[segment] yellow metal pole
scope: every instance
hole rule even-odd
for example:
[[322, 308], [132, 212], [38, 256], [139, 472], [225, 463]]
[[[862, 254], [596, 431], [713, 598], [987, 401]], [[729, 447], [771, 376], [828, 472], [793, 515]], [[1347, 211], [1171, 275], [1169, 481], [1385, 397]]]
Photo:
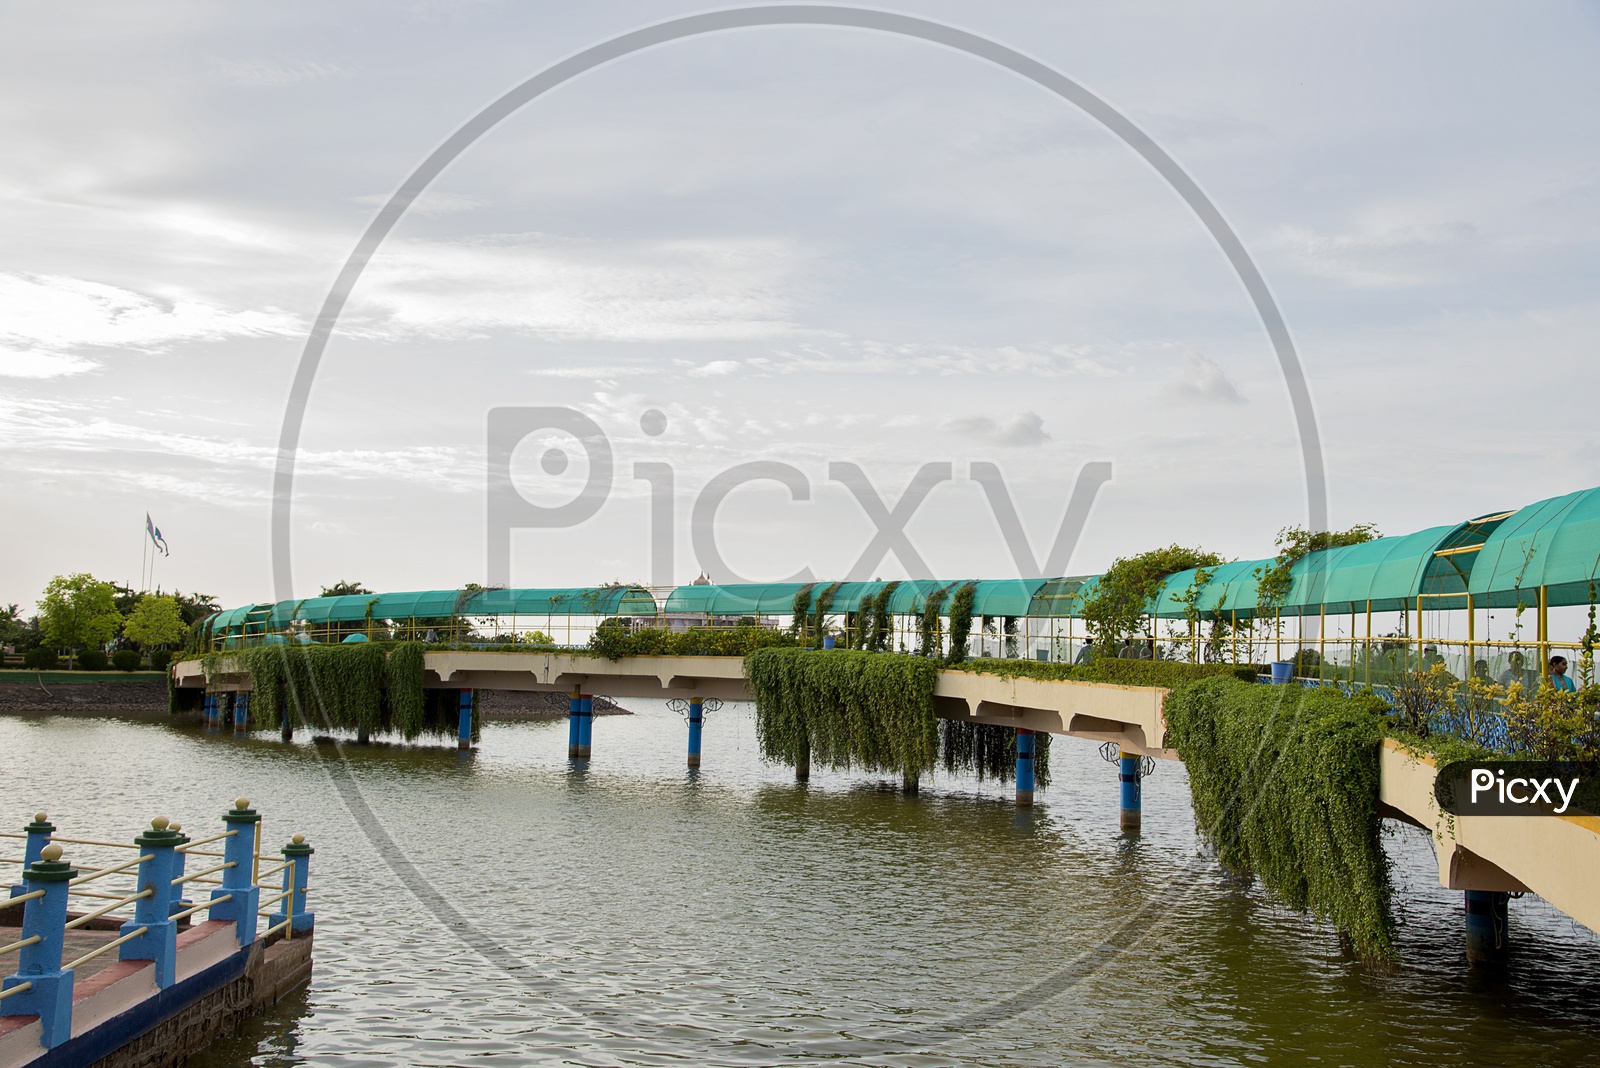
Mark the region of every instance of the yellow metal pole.
[[1239, 664], [1238, 654], [1237, 609], [1230, 610], [1231, 615], [1230, 628], [1230, 643], [1231, 647], [1232, 663]]
[[1416, 632], [1418, 655], [1417, 669], [1421, 671], [1423, 655], [1423, 602], [1420, 593], [1416, 599]]
[[1275, 623], [1274, 632], [1275, 652], [1274, 659], [1281, 661], [1281, 607], [1275, 610]]
[[1469, 593], [1466, 598], [1467, 612], [1467, 652], [1466, 677], [1470, 679], [1474, 676], [1476, 660], [1475, 653], [1475, 607], [1473, 595]]
[[1364, 648], [1364, 670], [1365, 684], [1370, 687], [1371, 681], [1371, 648], [1372, 626], [1372, 603], [1369, 598], [1366, 602], [1366, 623]]
[[1547, 680], [1549, 675], [1549, 644], [1548, 587], [1542, 584], [1538, 590], [1538, 616], [1537, 625], [1541, 680]]
[[1324, 665], [1326, 653], [1325, 631], [1326, 625], [1326, 605], [1322, 603], [1319, 607], [1319, 680], [1325, 677]]

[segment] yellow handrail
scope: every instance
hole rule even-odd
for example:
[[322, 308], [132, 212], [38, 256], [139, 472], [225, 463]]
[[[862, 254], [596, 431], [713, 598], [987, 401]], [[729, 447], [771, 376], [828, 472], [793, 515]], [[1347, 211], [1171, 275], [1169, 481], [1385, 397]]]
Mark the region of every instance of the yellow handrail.
[[72, 930], [125, 905], [144, 898], [153, 896], [154, 888], [148, 888], [138, 893], [113, 902], [99, 909], [74, 919], [65, 924], [64, 930]]
[[293, 892], [292, 888], [289, 890], [285, 890], [270, 898], [263, 897], [259, 900], [258, 905], [265, 905], [279, 901], [288, 896]]
[[189, 881], [198, 879], [225, 869], [235, 867], [235, 862], [230, 861], [198, 872], [171, 880], [171, 886], [177, 886]]
[[260, 873], [260, 877], [266, 877], [281, 871], [291, 866], [295, 862], [292, 860], [282, 862], [275, 867], [265, 870]]
[[62, 966], [64, 970], [72, 970], [108, 951], [145, 934], [148, 930], [148, 926], [141, 926], [135, 930], [114, 940], [75, 960]]
[[10, 898], [5, 900], [5, 904], [16, 904], [43, 897], [47, 890], [41, 889]]
[[237, 830], [230, 830], [208, 837], [192, 841], [184, 846], [177, 847], [177, 852], [184, 853], [194, 852], [196, 846], [208, 844], [237, 834]]
[[0, 992], [0, 1001], [13, 995], [22, 993], [32, 988], [31, 982], [24, 982], [6, 989]]
[[121, 895], [113, 893], [108, 893], [92, 891], [69, 889], [68, 893], [72, 896], [97, 898], [106, 899], [115, 899]]
[[292, 916], [282, 921], [278, 924], [271, 927], [261, 933], [260, 937], [264, 939], [281, 929], [289, 927], [292, 923]]
[[101, 869], [91, 874], [72, 879], [68, 886], [73, 886], [130, 868], [148, 860], [153, 859], [153, 855], [143, 855], [135, 859], [112, 867]]
[[58, 843], [64, 843], [127, 849], [138, 849], [137, 844], [107, 842], [60, 837], [52, 834], [47, 841]]
[[231, 893], [173, 914], [169, 919], [176, 920], [190, 916], [199, 911], [205, 910], [222, 903], [234, 899]]
[[43, 940], [40, 935], [35, 935], [28, 938], [0, 947], [0, 956], [40, 942]]

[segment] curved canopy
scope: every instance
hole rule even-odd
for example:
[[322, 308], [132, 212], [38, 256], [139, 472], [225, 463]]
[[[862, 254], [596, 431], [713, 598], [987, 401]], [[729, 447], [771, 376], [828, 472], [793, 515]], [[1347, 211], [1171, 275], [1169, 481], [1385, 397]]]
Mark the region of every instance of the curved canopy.
[[1600, 489], [1590, 489], [1556, 497], [1524, 507], [1504, 519], [1484, 543], [1470, 572], [1469, 587], [1479, 607], [1510, 607], [1537, 604], [1537, 588], [1546, 586], [1550, 605], [1591, 604], [1590, 585], [1600, 581]]

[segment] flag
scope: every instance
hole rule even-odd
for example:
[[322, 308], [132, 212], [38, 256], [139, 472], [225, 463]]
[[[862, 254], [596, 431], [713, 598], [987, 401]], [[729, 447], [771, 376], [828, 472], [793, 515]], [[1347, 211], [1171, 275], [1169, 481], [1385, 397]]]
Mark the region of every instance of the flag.
[[163, 556], [170, 555], [167, 545], [158, 527], [154, 525], [148, 511], [146, 517], [146, 525], [147, 533], [155, 545], [161, 552]]

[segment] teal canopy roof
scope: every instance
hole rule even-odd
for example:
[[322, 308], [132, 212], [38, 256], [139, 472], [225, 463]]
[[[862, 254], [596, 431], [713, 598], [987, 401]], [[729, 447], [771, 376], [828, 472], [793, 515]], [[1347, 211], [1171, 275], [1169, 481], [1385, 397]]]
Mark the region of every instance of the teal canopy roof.
[[1591, 604], [1590, 585], [1600, 580], [1600, 489], [1590, 489], [1556, 497], [1524, 507], [1503, 520], [1485, 542], [1471, 568], [1469, 587], [1480, 607], [1510, 607], [1537, 604], [1538, 587], [1546, 587], [1550, 605]]

